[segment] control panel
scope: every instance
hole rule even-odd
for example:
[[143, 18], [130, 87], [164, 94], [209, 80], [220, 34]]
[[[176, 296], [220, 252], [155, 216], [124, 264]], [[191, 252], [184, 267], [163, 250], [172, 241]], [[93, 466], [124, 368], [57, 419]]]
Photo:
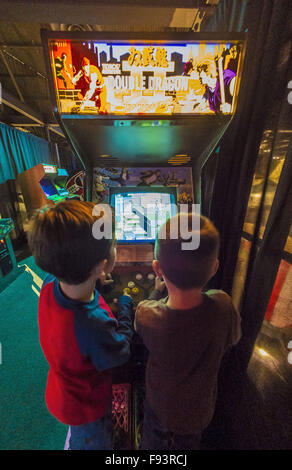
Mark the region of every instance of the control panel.
[[148, 298], [150, 293], [154, 289], [155, 281], [155, 275], [152, 269], [152, 266], [141, 266], [116, 266], [112, 274], [113, 283], [103, 288], [103, 296], [113, 312], [114, 314], [117, 310], [118, 299], [123, 293], [127, 293], [133, 298], [134, 308], [138, 305], [138, 303]]

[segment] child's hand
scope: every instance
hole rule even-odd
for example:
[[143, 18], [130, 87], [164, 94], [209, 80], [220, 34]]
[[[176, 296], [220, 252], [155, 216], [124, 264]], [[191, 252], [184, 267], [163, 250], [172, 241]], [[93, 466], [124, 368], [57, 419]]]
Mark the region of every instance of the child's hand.
[[158, 277], [156, 277], [155, 280], [155, 289], [159, 291], [160, 292], [162, 292], [164, 290], [165, 286], [165, 282]]
[[111, 276], [111, 274], [107, 274], [103, 272], [100, 278], [100, 281], [103, 286], [105, 286], [113, 283], [114, 281]]
[[130, 294], [130, 292], [129, 288], [125, 288], [124, 290], [123, 288], [123, 294], [121, 294], [129, 297], [132, 298]]

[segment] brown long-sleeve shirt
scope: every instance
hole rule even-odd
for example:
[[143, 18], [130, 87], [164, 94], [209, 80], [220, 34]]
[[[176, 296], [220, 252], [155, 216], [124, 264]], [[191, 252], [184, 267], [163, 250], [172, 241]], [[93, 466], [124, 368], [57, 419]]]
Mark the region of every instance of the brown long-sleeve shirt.
[[163, 426], [170, 431], [181, 434], [187, 434], [203, 430], [210, 422], [214, 413], [217, 391], [217, 379], [222, 357], [229, 347], [236, 344], [241, 336], [240, 317], [230, 298], [225, 292], [217, 290], [209, 290], [203, 294], [203, 303], [196, 307], [186, 310], [172, 310], [166, 306], [167, 298], [159, 300], [145, 300], [137, 306], [135, 321], [135, 329], [142, 339], [149, 352], [149, 357], [146, 370], [146, 399]]

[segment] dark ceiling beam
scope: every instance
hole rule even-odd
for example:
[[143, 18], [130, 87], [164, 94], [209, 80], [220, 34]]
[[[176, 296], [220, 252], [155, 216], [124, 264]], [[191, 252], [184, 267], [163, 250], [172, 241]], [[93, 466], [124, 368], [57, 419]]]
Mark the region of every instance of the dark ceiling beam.
[[10, 77], [13, 84], [21, 101], [24, 103], [24, 99], [21, 91], [18, 85], [14, 75], [8, 62], [2, 50], [0, 48], [0, 56], [2, 59]]
[[7, 47], [18, 48], [42, 48], [42, 44], [38, 43], [37, 44], [31, 43], [17, 43], [11, 42], [13, 43], [7, 42], [0, 42], [0, 48], [3, 47], [3, 48]]
[[40, 77], [46, 80], [48, 78], [36, 69], [30, 65], [23, 62], [24, 61], [7, 50], [7, 48], [3, 48], [2, 51], [2, 55], [6, 60], [6, 56], [9, 57], [9, 60], [12, 60], [24, 67], [28, 68], [30, 71], [30, 72], [34, 73]]
[[[35, 73], [33, 74], [17, 74], [13, 73], [14, 77], [24, 79], [29, 78], [29, 79], [33, 78], [37, 78], [40, 79], [40, 76]], [[10, 76], [8, 73], [4, 74], [5, 73], [0, 73], [0, 77], [5, 78], [6, 78]]]
[[[30, 123], [12, 122], [7, 123], [12, 126], [19, 127], [17, 126], [26, 127], [45, 127], [41, 124], [34, 123]], [[47, 123], [47, 125], [50, 129], [52, 127], [56, 128], [59, 128], [59, 125], [57, 124], [51, 123]]]
[[63, 137], [65, 135], [60, 131], [49, 125], [45, 122], [41, 114], [34, 110], [32, 108], [15, 97], [6, 90], [2, 88], [2, 98], [1, 102], [5, 105], [30, 119], [34, 123], [36, 123], [42, 126], [48, 126], [49, 130]]
[[[54, 1], [14, 1], [1, 0], [0, 5], [0, 18], [6, 22], [19, 22], [21, 17], [22, 22], [50, 24], [62, 25], [60, 24], [102, 25], [103, 27], [118, 26], [125, 26], [129, 27], [142, 28], [148, 25], [161, 28], [168, 27], [191, 27], [192, 21], [187, 18], [191, 15], [194, 9], [200, 8], [207, 16], [212, 15], [216, 6], [201, 0], [169, 0], [165, 1], [151, 0], [116, 1], [114, 2], [109, 0], [101, 2], [97, 1], [88, 1], [68, 2], [60, 0]], [[180, 18], [177, 22], [176, 15], [185, 10], [185, 16], [188, 24]]]
[[[25, 124], [34, 125], [42, 125], [35, 122], [33, 124], [30, 119], [26, 116], [15, 113], [14, 114], [11, 109], [0, 116], [3, 121], [4, 119], [7, 124], [11, 125], [15, 123], [19, 124], [20, 125], [27, 125]], [[51, 117], [45, 118], [45, 116], [43, 116], [43, 121], [47, 123], [52, 119]], [[54, 126], [59, 125], [54, 122]]]
[[[211, 7], [219, 2], [219, 0], [48, 0], [39, 0], [36, 2], [33, 0], [14, 0], [13, 4], [17, 7], [18, 5], [35, 6], [37, 3], [43, 6], [49, 3], [55, 7], [60, 5], [64, 5], [68, 8], [73, 8], [77, 6], [83, 7], [88, 6], [104, 6], [108, 5], [112, 7], [123, 6], [127, 7], [130, 6], [141, 7], [145, 6], [164, 8], [202, 8]], [[1, 1], [1, 3], [11, 3], [8, 1]]]

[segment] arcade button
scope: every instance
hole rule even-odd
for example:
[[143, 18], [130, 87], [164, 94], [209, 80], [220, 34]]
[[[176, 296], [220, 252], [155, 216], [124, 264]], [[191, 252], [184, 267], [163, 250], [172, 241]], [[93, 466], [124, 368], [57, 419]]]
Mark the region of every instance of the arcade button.
[[143, 276], [141, 273], [137, 273], [135, 277], [137, 278], [135, 279], [139, 281], [142, 280]]
[[131, 280], [128, 284], [128, 287], [131, 289], [135, 287], [135, 283], [132, 281]]
[[118, 298], [114, 298], [113, 301], [113, 303], [116, 303], [114, 304], [118, 303]]
[[148, 279], [150, 280], [154, 280], [155, 276], [153, 273], [149, 273], [147, 276]]
[[134, 295], [138, 294], [140, 290], [138, 289], [140, 288], [135, 287], [134, 288], [133, 287], [131, 291], [133, 295]]
[[124, 288], [123, 291], [124, 294], [130, 294], [130, 290], [127, 286], [127, 288]]

